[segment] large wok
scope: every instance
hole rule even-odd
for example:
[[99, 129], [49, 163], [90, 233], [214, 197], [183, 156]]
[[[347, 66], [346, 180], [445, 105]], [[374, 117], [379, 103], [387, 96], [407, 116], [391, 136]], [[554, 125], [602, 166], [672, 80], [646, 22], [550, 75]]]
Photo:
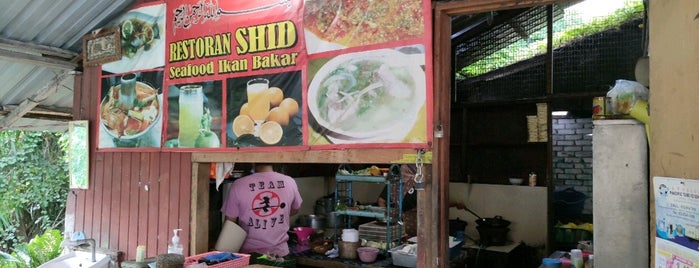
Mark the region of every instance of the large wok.
[[468, 208], [464, 206], [459, 207], [467, 211], [479, 219], [475, 221], [478, 226], [497, 227], [504, 228], [509, 226], [511, 222], [502, 218], [502, 216], [497, 215], [492, 218], [485, 218], [481, 217], [477, 214]]
[[480, 238], [480, 242], [482, 246], [496, 246], [505, 245], [507, 238], [507, 234], [510, 230], [508, 227], [511, 222], [504, 219], [499, 215], [492, 218], [485, 218], [481, 217], [477, 214], [464, 206], [460, 207], [473, 215], [478, 218], [476, 221], [477, 225], [476, 229], [478, 230]]

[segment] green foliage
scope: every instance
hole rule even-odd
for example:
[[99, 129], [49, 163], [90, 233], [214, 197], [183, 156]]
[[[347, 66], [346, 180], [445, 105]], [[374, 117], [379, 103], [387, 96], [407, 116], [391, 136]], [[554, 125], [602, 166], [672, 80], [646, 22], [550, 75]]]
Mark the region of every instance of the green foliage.
[[631, 20], [641, 18], [643, 14], [644, 7], [642, 2], [627, 3], [626, 3], [624, 8], [616, 10], [614, 13], [607, 17], [595, 19], [589, 23], [576, 27], [570, 28], [554, 37], [554, 47], [557, 47], [573, 41], [577, 38], [588, 36], [596, 33], [610, 29], [615, 28], [624, 23]]
[[48, 261], [57, 257], [61, 254], [62, 248], [60, 245], [63, 240], [63, 237], [60, 231], [55, 229], [49, 229], [41, 235], [37, 236], [28, 243], [23, 243], [16, 246], [14, 252], [8, 254], [0, 251], [0, 268], [35, 268]]
[[[625, 22], [642, 17], [644, 9], [642, 1], [635, 2], [626, 2], [625, 7], [617, 10], [612, 14], [606, 17], [595, 19], [588, 23], [582, 23], [582, 19], [576, 14], [566, 15], [567, 17], [558, 21], [553, 24], [553, 47], [556, 48], [593, 34], [617, 27]], [[464, 68], [457, 72], [456, 77], [460, 80], [478, 76], [489, 72], [538, 55], [546, 53], [546, 40], [547, 30], [545, 28], [534, 33], [527, 39], [520, 40]]]
[[8, 252], [12, 248], [21, 252], [21, 248], [15, 246], [23, 243], [49, 229], [63, 229], [66, 200], [68, 193], [68, 172], [65, 155], [67, 136], [62, 133], [18, 131], [0, 131], [0, 144], [4, 144], [0, 149], [0, 196], [0, 251]]

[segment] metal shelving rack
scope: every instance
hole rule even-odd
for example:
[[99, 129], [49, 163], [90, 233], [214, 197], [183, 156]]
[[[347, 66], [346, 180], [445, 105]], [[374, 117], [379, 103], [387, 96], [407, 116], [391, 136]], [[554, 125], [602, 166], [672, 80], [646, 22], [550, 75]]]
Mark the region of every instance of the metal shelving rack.
[[[385, 219], [386, 227], [386, 241], [387, 249], [389, 249], [392, 242], [396, 241], [400, 242], [400, 235], [397, 237], [391, 237], [397, 227], [397, 233], [402, 235], [402, 204], [403, 198], [402, 191], [402, 177], [399, 165], [394, 164], [389, 168], [389, 172], [384, 176], [358, 175], [342, 174], [338, 171], [336, 175], [336, 180], [335, 199], [338, 203], [335, 209], [335, 217], [342, 215], [347, 215], [346, 219], [345, 226], [351, 226], [352, 217], [367, 217], [379, 219]], [[353, 183], [373, 183], [386, 185], [387, 195], [386, 201], [387, 205], [386, 209], [372, 206], [365, 206], [365, 210], [360, 210], [348, 209], [354, 206], [352, 187]], [[334, 229], [335, 235], [335, 242], [338, 242], [338, 221], [335, 221]], [[398, 201], [394, 201], [397, 196]], [[344, 207], [340, 206], [342, 204], [346, 205]], [[341, 165], [340, 169], [344, 169]]]

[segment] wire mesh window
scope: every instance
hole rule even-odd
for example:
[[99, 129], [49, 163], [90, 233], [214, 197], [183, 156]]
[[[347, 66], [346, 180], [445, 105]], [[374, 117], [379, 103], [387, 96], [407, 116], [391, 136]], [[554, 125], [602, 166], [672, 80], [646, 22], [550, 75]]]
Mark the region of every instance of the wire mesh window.
[[[533, 7], [533, 8], [476, 14], [457, 19], [454, 25], [463, 29], [452, 35], [454, 51], [455, 86], [454, 101], [461, 102], [476, 102], [533, 98], [546, 96], [547, 79], [546, 75], [547, 21], [548, 17], [546, 7]], [[644, 55], [644, 37], [643, 4], [639, 1], [627, 3], [620, 9], [591, 21], [585, 21], [578, 13], [570, 12], [567, 6], [554, 5], [552, 10], [553, 30], [553, 75], [552, 94], [599, 92], [606, 92], [616, 79], [625, 79], [634, 80], [634, 65], [638, 57]], [[467, 21], [465, 25], [459, 25], [458, 20]]]

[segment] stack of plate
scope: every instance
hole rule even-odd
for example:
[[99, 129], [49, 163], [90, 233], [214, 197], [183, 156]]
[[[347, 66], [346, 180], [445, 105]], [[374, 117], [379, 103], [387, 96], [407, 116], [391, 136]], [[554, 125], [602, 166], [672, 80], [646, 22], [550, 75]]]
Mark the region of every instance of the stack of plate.
[[538, 141], [541, 142], [546, 142], [548, 139], [548, 125], [547, 118], [548, 110], [547, 103], [537, 103], [537, 117]]
[[537, 116], [533, 115], [527, 115], [526, 117], [527, 121], [528, 135], [528, 142], [538, 142], [539, 138], [538, 121]]

